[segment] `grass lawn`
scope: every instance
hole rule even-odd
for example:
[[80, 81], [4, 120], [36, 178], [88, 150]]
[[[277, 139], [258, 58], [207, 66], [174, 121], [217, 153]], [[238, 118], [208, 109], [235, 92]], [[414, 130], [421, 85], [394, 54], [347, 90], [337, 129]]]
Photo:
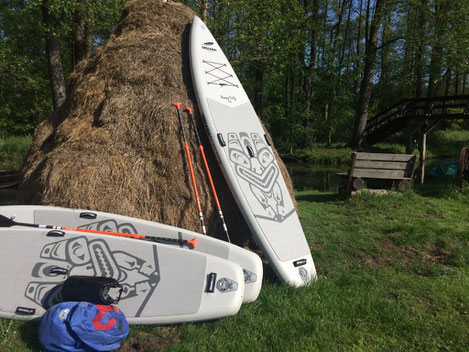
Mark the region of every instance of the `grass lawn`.
[[[258, 301], [243, 306], [236, 316], [211, 322], [162, 327], [148, 326], [133, 327], [122, 351], [335, 351], [469, 351], [469, 185], [460, 191], [455, 180], [449, 180], [417, 187], [405, 195], [393, 194], [382, 196], [362, 194], [347, 200], [332, 192], [302, 191], [297, 193], [301, 221], [310, 244], [320, 278], [310, 286], [297, 289], [278, 283], [270, 270], [266, 268], [264, 285]], [[35, 332], [37, 323], [0, 320], [0, 351], [38, 351]]]

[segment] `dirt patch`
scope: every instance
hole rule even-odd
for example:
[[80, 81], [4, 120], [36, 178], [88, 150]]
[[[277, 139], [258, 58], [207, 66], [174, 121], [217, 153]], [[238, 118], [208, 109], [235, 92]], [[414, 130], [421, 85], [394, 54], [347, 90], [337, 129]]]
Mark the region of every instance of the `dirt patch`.
[[180, 342], [176, 335], [176, 327], [160, 327], [155, 329], [151, 332], [147, 332], [139, 331], [133, 336], [125, 341], [121, 348], [117, 351], [124, 352], [150, 352], [162, 350], [165, 350], [171, 346], [172, 344]]
[[417, 272], [424, 270], [431, 264], [447, 265], [448, 259], [450, 254], [447, 250], [427, 242], [420, 250], [402, 245], [396, 245], [386, 239], [380, 241], [379, 245], [383, 250], [376, 253], [360, 253], [359, 256], [363, 262], [365, 262], [375, 268], [389, 267], [395, 265], [402, 265], [406, 267], [417, 269]]
[[448, 260], [450, 256], [450, 252], [447, 250], [443, 248], [439, 247], [432, 243], [426, 243], [425, 247], [426, 251], [423, 255], [426, 261], [437, 263], [441, 265], [448, 265]]

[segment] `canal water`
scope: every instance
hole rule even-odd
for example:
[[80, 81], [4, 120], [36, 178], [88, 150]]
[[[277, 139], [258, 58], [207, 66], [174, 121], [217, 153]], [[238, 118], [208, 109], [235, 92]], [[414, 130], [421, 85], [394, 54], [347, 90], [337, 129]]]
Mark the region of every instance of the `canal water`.
[[[348, 166], [338, 167], [329, 167], [318, 165], [311, 165], [300, 163], [287, 163], [286, 166], [290, 174], [295, 189], [301, 190], [310, 189], [324, 191], [337, 190], [339, 182], [339, 178], [334, 174], [337, 172], [345, 172], [347, 167]], [[16, 200], [17, 188], [7, 188], [1, 189], [0, 187], [0, 205], [10, 205], [15, 204]]]
[[339, 166], [333, 166], [313, 165], [301, 163], [287, 163], [285, 164], [290, 175], [295, 189], [300, 190], [311, 189], [321, 191], [337, 191], [339, 186], [340, 178], [335, 174], [341, 172], [346, 172], [347, 168], [347, 165]]
[[[348, 165], [331, 166], [317, 165], [313, 165], [301, 163], [293, 163], [289, 162], [285, 164], [290, 175], [295, 189], [300, 190], [304, 190], [309, 189], [321, 191], [337, 191], [340, 183], [340, 177], [335, 174], [339, 172], [346, 172]], [[17, 188], [0, 189], [0, 205], [10, 205], [15, 204], [16, 200]], [[426, 168], [427, 172], [430, 170], [432, 165], [436, 160], [433, 160], [428, 163]]]

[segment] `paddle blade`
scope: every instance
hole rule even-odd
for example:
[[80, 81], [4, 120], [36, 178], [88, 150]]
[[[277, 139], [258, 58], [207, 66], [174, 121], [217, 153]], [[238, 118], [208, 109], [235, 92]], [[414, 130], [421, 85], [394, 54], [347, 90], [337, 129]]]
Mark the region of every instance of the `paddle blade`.
[[10, 227], [16, 225], [16, 223], [11, 219], [5, 216], [1, 215], [0, 216], [0, 227]]

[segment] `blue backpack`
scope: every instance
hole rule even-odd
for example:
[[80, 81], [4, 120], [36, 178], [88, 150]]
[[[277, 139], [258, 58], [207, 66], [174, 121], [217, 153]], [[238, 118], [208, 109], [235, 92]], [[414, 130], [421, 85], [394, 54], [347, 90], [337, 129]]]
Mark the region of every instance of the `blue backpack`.
[[110, 305], [98, 305], [87, 302], [64, 302], [55, 305], [50, 308], [43, 317], [39, 325], [38, 334], [41, 345], [48, 351], [84, 352], [99, 351], [107, 351], [119, 348], [127, 336], [129, 331], [129, 327], [124, 315], [117, 307]]

